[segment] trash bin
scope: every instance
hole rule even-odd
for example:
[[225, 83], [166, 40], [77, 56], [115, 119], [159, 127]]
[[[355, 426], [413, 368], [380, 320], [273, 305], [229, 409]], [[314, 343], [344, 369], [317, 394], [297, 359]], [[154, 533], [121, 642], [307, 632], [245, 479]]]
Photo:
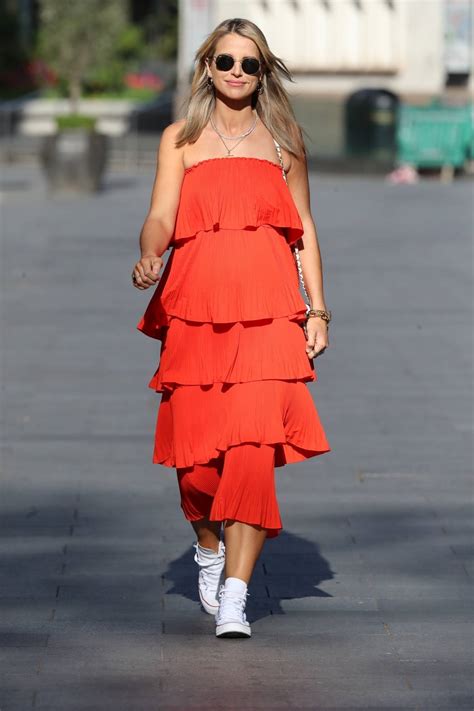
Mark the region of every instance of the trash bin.
[[397, 126], [397, 163], [409, 163], [420, 168], [462, 167], [472, 151], [473, 124], [472, 115], [472, 104], [461, 106], [454, 106], [443, 104], [438, 99], [426, 106], [420, 106], [400, 105]]
[[365, 88], [357, 91], [350, 95], [345, 105], [345, 122], [346, 154], [351, 155], [362, 155], [377, 158], [390, 159], [394, 158], [396, 150], [396, 124], [399, 101], [397, 95], [385, 89], [377, 88]]

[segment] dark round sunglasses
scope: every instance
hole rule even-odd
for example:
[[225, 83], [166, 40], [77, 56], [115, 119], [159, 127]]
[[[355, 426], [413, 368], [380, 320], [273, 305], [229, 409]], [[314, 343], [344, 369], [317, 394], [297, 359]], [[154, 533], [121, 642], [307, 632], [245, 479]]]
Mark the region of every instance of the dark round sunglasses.
[[[233, 56], [229, 54], [221, 54], [211, 57], [215, 62], [216, 68], [220, 71], [229, 71], [234, 66], [235, 60]], [[241, 62], [241, 67], [243, 72], [249, 75], [253, 75], [257, 74], [260, 68], [260, 61], [253, 57], [245, 57]]]

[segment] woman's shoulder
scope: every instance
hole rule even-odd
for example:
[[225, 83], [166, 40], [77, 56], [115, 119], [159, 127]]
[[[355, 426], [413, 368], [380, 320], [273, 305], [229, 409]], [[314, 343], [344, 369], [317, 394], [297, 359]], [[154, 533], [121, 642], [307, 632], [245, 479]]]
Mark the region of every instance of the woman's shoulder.
[[175, 140], [177, 135], [181, 130], [184, 126], [186, 122], [186, 119], [179, 119], [167, 125], [163, 130], [161, 134], [161, 139], [164, 139], [166, 141], [170, 141]]
[[177, 132], [178, 131], [184, 126], [186, 122], [186, 118], [182, 118], [174, 121], [167, 125], [166, 129], [173, 131], [173, 130]]
[[169, 124], [163, 129], [159, 140], [158, 157], [159, 162], [169, 161], [170, 165], [174, 164], [182, 166], [183, 162], [183, 146], [176, 146], [178, 136], [185, 122], [185, 119], [180, 119]]

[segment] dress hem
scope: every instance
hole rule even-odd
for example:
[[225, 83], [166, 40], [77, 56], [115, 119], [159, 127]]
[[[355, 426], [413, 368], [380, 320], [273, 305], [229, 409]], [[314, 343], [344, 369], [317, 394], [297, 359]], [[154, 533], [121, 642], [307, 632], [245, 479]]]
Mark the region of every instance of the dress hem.
[[189, 460], [177, 460], [171, 454], [160, 458], [154, 453], [151, 463], [156, 464], [169, 468], [188, 468], [194, 466], [194, 464], [205, 464], [226, 452], [230, 447], [237, 446], [241, 444], [262, 444], [273, 445], [276, 447], [274, 468], [282, 467], [288, 464], [294, 464], [332, 451], [330, 446], [315, 449], [299, 446], [290, 441], [264, 441], [253, 439], [248, 439], [241, 441], [229, 443], [226, 447], [216, 447], [207, 455]]

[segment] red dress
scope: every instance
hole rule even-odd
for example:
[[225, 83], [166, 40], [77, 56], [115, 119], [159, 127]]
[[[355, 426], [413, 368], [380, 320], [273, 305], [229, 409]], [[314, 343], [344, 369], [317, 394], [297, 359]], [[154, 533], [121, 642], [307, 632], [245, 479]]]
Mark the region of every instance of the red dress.
[[275, 445], [275, 467], [331, 451], [307, 384], [318, 379], [315, 370], [305, 351], [306, 340], [301, 325], [305, 318], [305, 303], [300, 293], [296, 265], [290, 246], [304, 233], [302, 222], [279, 165], [269, 160], [251, 157], [206, 158], [185, 170], [174, 232], [170, 245], [173, 249], [149, 304], [137, 327], [144, 334], [161, 340], [160, 363], [148, 386], [161, 394], [156, 425], [153, 462], [176, 468], [204, 464], [234, 446], [243, 443], [262, 443]]

